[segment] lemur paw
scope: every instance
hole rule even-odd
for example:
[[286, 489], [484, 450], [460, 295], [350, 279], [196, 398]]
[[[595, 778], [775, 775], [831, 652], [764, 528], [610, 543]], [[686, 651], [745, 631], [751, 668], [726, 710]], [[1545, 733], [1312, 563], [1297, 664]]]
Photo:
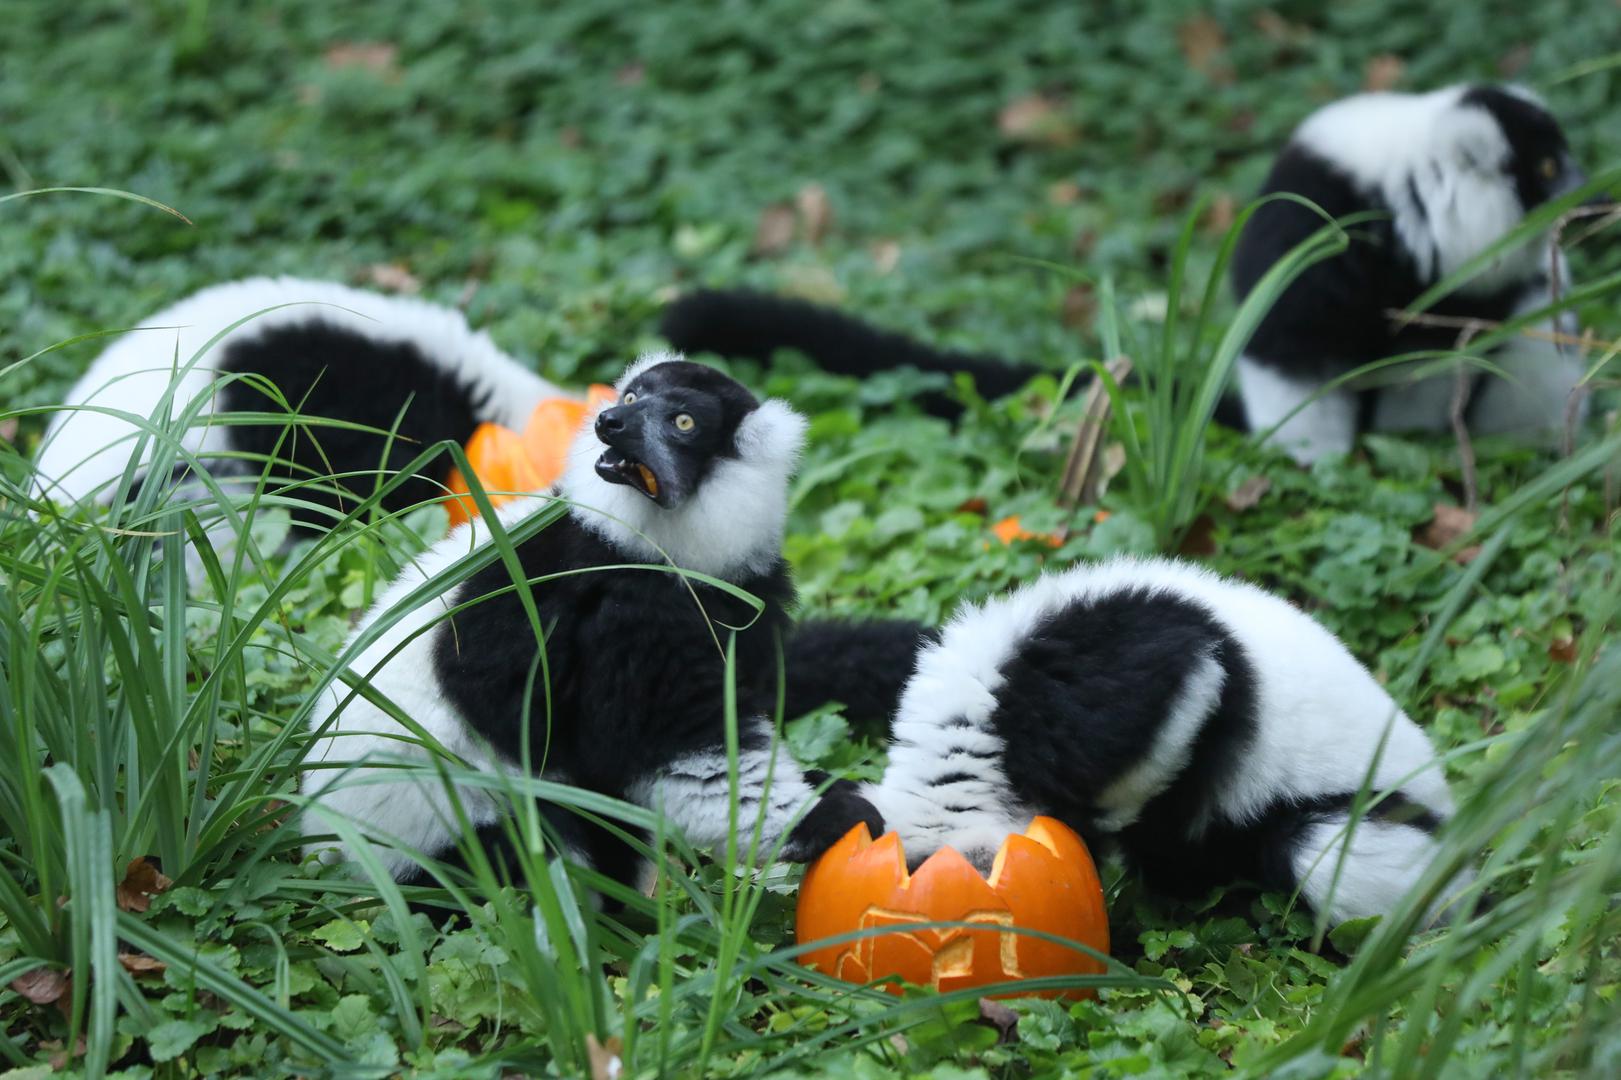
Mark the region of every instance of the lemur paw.
[[835, 782], [792, 831], [780, 857], [790, 862], [809, 862], [820, 856], [858, 823], [865, 822], [871, 835], [877, 837], [884, 832], [884, 820], [872, 803], [862, 796], [857, 785], [849, 781], [841, 780]]

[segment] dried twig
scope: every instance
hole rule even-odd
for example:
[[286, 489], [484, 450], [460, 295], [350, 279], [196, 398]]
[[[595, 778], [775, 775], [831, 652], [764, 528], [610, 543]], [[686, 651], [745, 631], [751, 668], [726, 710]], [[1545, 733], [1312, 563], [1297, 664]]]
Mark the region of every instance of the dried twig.
[[[1059, 506], [1070, 509], [1096, 501], [1101, 472], [1098, 454], [1106, 434], [1112, 406], [1104, 380], [1095, 377], [1086, 394], [1080, 420], [1066, 460], [1060, 484]], [[1117, 384], [1123, 382], [1133, 367], [1128, 357], [1120, 356], [1106, 362], [1105, 369]]]

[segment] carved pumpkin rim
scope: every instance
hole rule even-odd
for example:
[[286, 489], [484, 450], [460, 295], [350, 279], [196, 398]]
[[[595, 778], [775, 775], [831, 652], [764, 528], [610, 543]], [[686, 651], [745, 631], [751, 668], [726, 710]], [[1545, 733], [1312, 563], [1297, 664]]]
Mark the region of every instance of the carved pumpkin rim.
[[1000, 882], [1013, 839], [1021, 836], [1036, 843], [1053, 858], [1063, 860], [1053, 828], [1068, 829], [1063, 823], [1046, 815], [1035, 815], [1022, 832], [1009, 832], [998, 848], [989, 873], [983, 874], [951, 845], [943, 845], [922, 862], [915, 871], [908, 869], [902, 837], [896, 832], [886, 832], [875, 840], [865, 822], [858, 822], [828, 852], [849, 844], [848, 858], [866, 861], [879, 859], [890, 854], [891, 847], [898, 866], [898, 888], [905, 890], [933, 864], [960, 864], [983, 879], [994, 892]]

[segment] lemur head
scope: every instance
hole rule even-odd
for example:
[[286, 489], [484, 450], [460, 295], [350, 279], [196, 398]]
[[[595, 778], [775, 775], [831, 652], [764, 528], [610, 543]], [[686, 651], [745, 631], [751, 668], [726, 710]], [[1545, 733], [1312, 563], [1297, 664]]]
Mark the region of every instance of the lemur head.
[[739, 383], [716, 370], [669, 353], [653, 353], [635, 362], [617, 383], [618, 402], [601, 410], [576, 438], [561, 486], [581, 521], [628, 553], [715, 575], [762, 572], [778, 560], [786, 512], [788, 483], [803, 443], [805, 420], [779, 401], [758, 399]]
[[1456, 115], [1443, 120], [1451, 128], [1460, 162], [1464, 167], [1501, 178], [1506, 183], [1511, 183], [1523, 213], [1581, 187], [1588, 179], [1572, 157], [1562, 128], [1538, 98], [1520, 87], [1480, 85], [1464, 88], [1452, 108]]

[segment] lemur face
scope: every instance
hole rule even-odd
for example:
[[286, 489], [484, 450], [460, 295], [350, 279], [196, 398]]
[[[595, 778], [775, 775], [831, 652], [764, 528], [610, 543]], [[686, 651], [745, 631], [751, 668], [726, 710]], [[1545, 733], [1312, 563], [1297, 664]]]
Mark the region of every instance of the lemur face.
[[1460, 106], [1484, 110], [1494, 121], [1507, 145], [1507, 155], [1497, 164], [1513, 183], [1523, 211], [1528, 212], [1583, 185], [1588, 178], [1570, 155], [1565, 136], [1558, 123], [1543, 106], [1527, 94], [1499, 86], [1476, 86], [1467, 91], [1459, 101]]
[[717, 460], [737, 457], [737, 430], [742, 420], [760, 405], [756, 398], [732, 379], [700, 364], [683, 361], [669, 361], [647, 368], [623, 387], [619, 403], [600, 412], [595, 424], [596, 435], [607, 448], [596, 461], [595, 472], [607, 482], [629, 486], [668, 511], [682, 505], [698, 490]]

